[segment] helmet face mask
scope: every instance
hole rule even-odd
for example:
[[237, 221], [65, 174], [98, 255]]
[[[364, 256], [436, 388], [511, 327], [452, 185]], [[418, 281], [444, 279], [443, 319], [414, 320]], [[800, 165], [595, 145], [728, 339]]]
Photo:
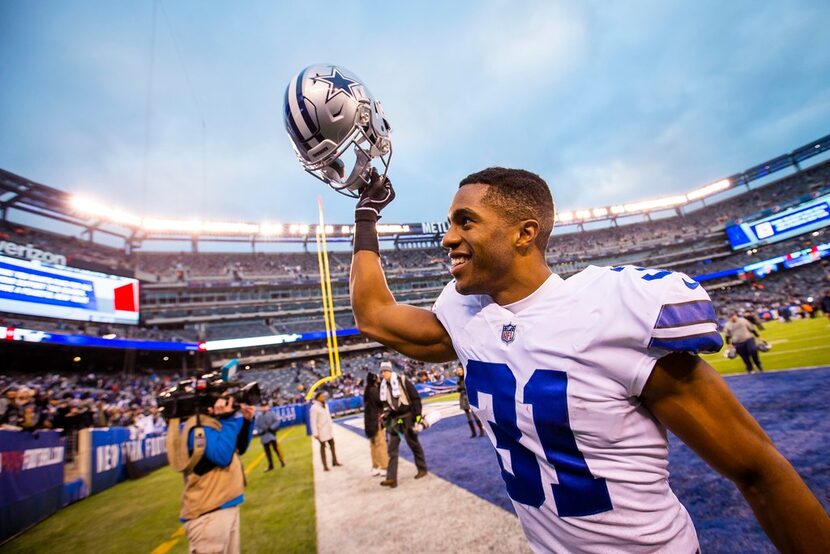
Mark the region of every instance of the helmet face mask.
[[383, 167], [382, 175], [386, 176], [392, 156], [391, 130], [379, 102], [373, 98], [367, 87], [353, 74], [342, 67], [331, 65], [314, 65], [303, 70], [290, 81], [285, 94], [285, 122], [287, 132], [300, 162], [305, 170], [341, 193], [356, 197], [361, 186], [367, 181], [373, 159], [378, 159]]

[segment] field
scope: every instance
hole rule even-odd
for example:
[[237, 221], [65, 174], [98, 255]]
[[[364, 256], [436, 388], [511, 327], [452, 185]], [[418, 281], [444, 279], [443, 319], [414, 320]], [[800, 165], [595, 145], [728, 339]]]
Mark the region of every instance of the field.
[[[762, 363], [765, 370], [776, 370], [794, 368], [824, 366], [830, 365], [830, 319], [823, 317], [816, 317], [815, 319], [793, 320], [789, 323], [772, 322], [765, 324], [765, 329], [759, 334], [773, 346], [770, 351], [762, 354]], [[707, 361], [723, 374], [744, 373], [745, 369], [739, 357], [731, 360], [724, 358], [722, 353], [703, 356]]]
[[[126, 482], [63, 510], [3, 547], [4, 552], [41, 552], [59, 545], [62, 552], [174, 553], [186, 552], [186, 541], [177, 520], [180, 477], [165, 467], [142, 479]], [[280, 441], [289, 466], [264, 474], [264, 458], [257, 439], [243, 458], [248, 472], [248, 486], [242, 512], [242, 546], [244, 552], [315, 552], [317, 545], [311, 441], [300, 426], [280, 431]], [[733, 378], [727, 381], [742, 401], [757, 418], [827, 506], [830, 491], [825, 463], [828, 434], [821, 425], [827, 371]], [[697, 523], [705, 551], [769, 551], [750, 513], [731, 486], [710, 471], [682, 445], [673, 440], [672, 461], [673, 485]], [[825, 318], [768, 324], [762, 336], [773, 345], [771, 351], [761, 355], [766, 370], [830, 366], [830, 322]], [[495, 459], [488, 444], [476, 442], [472, 466], [480, 462], [487, 479], [458, 471], [457, 450], [440, 450], [437, 433], [423, 443], [433, 472], [507, 509], [499, 478], [490, 479]], [[729, 360], [715, 353], [705, 358], [723, 374], [744, 373], [740, 359]], [[451, 418], [442, 432], [466, 433], [462, 418]], [[456, 480], [455, 474], [472, 481], [468, 487]], [[360, 510], [360, 499], [355, 497], [353, 510]], [[729, 520], [733, 514], [741, 515], [734, 523]]]
[[[178, 522], [179, 497], [182, 489], [181, 476], [164, 467], [141, 479], [123, 483], [69, 506], [3, 547], [3, 552], [47, 552], [57, 548], [63, 552], [92, 552], [178, 554], [187, 553], [187, 541]], [[243, 458], [248, 481], [242, 515], [242, 545], [245, 552], [312, 552], [316, 549], [312, 467], [310, 453], [310, 439], [301, 425], [279, 431], [279, 439], [287, 465], [264, 474], [267, 464], [259, 440], [255, 438]]]

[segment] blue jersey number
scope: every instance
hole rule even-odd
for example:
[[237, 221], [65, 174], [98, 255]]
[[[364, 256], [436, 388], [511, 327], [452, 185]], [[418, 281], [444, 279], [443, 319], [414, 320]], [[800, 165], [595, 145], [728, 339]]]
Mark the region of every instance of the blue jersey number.
[[[555, 469], [559, 483], [551, 486], [559, 517], [592, 515], [613, 509], [605, 480], [592, 475], [576, 443], [569, 421], [567, 401], [567, 373], [558, 370], [536, 369], [524, 389], [524, 403], [532, 408], [534, 426], [547, 460]], [[508, 451], [510, 467], [506, 469], [501, 454], [498, 459], [509, 497], [517, 502], [539, 508], [544, 503], [545, 497], [538, 457], [518, 441], [523, 435], [517, 424], [516, 378], [506, 364], [469, 360], [465, 380], [470, 402], [478, 408], [482, 408], [482, 393], [492, 397], [493, 421], [490, 426], [496, 440], [496, 448]]]

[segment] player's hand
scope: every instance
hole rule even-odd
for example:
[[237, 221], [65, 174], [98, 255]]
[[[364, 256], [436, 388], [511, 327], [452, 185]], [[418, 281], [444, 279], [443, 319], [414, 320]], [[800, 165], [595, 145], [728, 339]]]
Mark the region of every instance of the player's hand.
[[255, 415], [255, 407], [251, 405], [245, 404], [240, 404], [240, 409], [244, 418], [249, 421], [251, 421]]
[[380, 211], [395, 199], [395, 193], [391, 183], [388, 179], [380, 175], [375, 168], [371, 168], [369, 175], [369, 180], [367, 184], [360, 189], [360, 195], [355, 212], [355, 221], [371, 221], [375, 222], [380, 219]]

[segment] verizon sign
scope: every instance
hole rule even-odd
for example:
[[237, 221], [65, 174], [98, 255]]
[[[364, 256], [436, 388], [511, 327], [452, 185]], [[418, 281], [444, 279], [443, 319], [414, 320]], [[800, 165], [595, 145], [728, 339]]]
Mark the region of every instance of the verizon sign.
[[42, 250], [36, 247], [32, 244], [22, 245], [8, 241], [0, 241], [0, 254], [37, 261], [58, 265], [66, 265], [67, 261], [66, 256]]

